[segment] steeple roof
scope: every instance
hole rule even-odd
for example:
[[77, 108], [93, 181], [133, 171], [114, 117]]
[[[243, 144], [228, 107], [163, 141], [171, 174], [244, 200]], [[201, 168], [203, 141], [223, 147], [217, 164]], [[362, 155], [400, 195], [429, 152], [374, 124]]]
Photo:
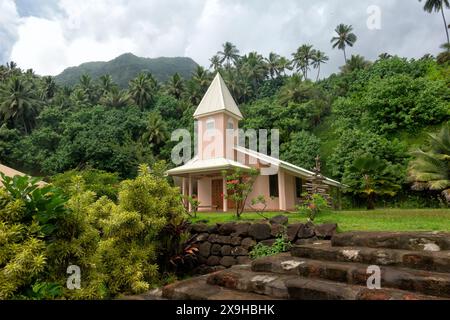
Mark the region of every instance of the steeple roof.
[[241, 119], [244, 118], [243, 117], [238, 107], [225, 83], [219, 72], [216, 76], [215, 77], [202, 100], [199, 105], [194, 114], [194, 118], [199, 118], [199, 117], [220, 112], [227, 112]]

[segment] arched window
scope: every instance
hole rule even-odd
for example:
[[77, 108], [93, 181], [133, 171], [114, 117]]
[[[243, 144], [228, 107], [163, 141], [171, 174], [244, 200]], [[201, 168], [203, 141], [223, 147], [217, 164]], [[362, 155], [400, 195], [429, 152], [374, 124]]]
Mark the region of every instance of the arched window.
[[227, 129], [234, 130], [234, 122], [232, 118], [230, 118], [227, 123]]
[[216, 129], [215, 128], [215, 120], [213, 118], [209, 118], [206, 122], [206, 129], [207, 131], [212, 130]]

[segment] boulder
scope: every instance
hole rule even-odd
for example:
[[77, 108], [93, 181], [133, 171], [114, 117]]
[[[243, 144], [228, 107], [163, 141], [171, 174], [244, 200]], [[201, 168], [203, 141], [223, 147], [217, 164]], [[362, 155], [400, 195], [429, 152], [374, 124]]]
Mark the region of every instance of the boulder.
[[271, 237], [277, 237], [283, 234], [286, 234], [287, 227], [285, 225], [279, 224], [272, 224], [271, 227]]
[[223, 247], [222, 245], [221, 251], [221, 255], [223, 256], [227, 256], [231, 255], [231, 253], [232, 247], [228, 245], [224, 245]]
[[210, 256], [207, 260], [207, 265], [210, 266], [215, 266], [220, 264], [220, 257], [216, 256]]
[[288, 217], [281, 215], [277, 216], [276, 216], [270, 219], [270, 222], [271, 224], [286, 225], [288, 224]]
[[229, 256], [226, 256], [221, 259], [220, 260], [220, 265], [224, 266], [225, 267], [230, 267], [237, 264], [237, 260], [233, 257]]
[[211, 255], [220, 255], [221, 253], [221, 246], [218, 244], [213, 244], [211, 248]]
[[210, 242], [203, 242], [199, 247], [199, 253], [201, 256], [206, 258], [210, 256], [211, 252], [211, 246], [212, 246]]
[[248, 235], [248, 231], [251, 224], [249, 223], [239, 223], [234, 226], [234, 230], [236, 230], [230, 235], [237, 237], [247, 237]]
[[250, 226], [248, 232], [251, 237], [258, 241], [263, 240], [269, 239], [271, 236], [271, 228], [269, 224], [263, 223], [255, 223]]
[[316, 236], [320, 239], [330, 240], [334, 235], [336, 232], [337, 228], [337, 224], [324, 224], [316, 226], [315, 227], [315, 232]]
[[274, 244], [276, 240], [274, 239], [267, 239], [269, 240], [264, 240], [260, 242], [262, 244], [270, 247]]
[[319, 239], [316, 237], [312, 237], [314, 238], [304, 239], [298, 239], [295, 243], [295, 245], [305, 245], [312, 244], [318, 241]]
[[295, 241], [297, 237], [298, 232], [302, 224], [289, 224], [287, 228], [287, 232], [288, 240], [291, 242]]
[[216, 224], [217, 225], [209, 226], [209, 227], [207, 231], [210, 234], [214, 234], [218, 232], [218, 225]]
[[195, 241], [198, 242], [202, 242], [207, 241], [208, 237], [209, 237], [209, 233], [202, 233], [200, 234], [195, 237]]
[[311, 238], [315, 236], [315, 232], [314, 228], [307, 224], [301, 224], [299, 230], [297, 234], [297, 237], [300, 239], [307, 239]]
[[238, 256], [236, 259], [238, 264], [240, 265], [244, 265], [251, 264], [251, 259], [247, 256]]
[[241, 246], [248, 250], [252, 249], [256, 244], [256, 241], [251, 238], [248, 237], [248, 238], [243, 239], [241, 243]]
[[230, 245], [235, 246], [240, 246], [242, 241], [242, 238], [240, 237], [232, 237], [230, 241]]
[[240, 246], [239, 246], [231, 249], [231, 255], [234, 256], [247, 256], [248, 254], [248, 250]]
[[205, 233], [209, 231], [207, 230], [211, 227], [204, 223], [198, 223], [196, 224], [191, 225], [189, 229], [191, 233]]
[[233, 222], [228, 223], [222, 224], [218, 226], [218, 232], [221, 236], [222, 235], [228, 236], [235, 232], [235, 223]]

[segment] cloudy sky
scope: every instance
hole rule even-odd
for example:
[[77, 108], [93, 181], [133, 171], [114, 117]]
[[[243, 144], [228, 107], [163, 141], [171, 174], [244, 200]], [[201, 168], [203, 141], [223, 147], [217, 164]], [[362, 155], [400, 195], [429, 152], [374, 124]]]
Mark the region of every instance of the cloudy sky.
[[[217, 52], [225, 41], [232, 41], [243, 54], [255, 50], [265, 55], [272, 51], [289, 57], [301, 43], [309, 43], [328, 54], [331, 60], [324, 68], [324, 74], [334, 73], [343, 62], [342, 51], [332, 50], [330, 42], [334, 29], [340, 22], [353, 25], [359, 39], [354, 48], [349, 49], [349, 54], [356, 53], [373, 60], [382, 52], [410, 57], [420, 57], [427, 53], [437, 54], [439, 47], [445, 40], [442, 18], [439, 14], [427, 14], [422, 9], [423, 4], [415, 0], [235, 0], [0, 0], [0, 64], [13, 60], [22, 68], [32, 68], [40, 75], [56, 75], [67, 67], [90, 61], [108, 61], [123, 53], [130, 52], [142, 57], [175, 56], [189, 56], [203, 66], [209, 67], [209, 58]], [[450, 10], [446, 12], [450, 21]]]

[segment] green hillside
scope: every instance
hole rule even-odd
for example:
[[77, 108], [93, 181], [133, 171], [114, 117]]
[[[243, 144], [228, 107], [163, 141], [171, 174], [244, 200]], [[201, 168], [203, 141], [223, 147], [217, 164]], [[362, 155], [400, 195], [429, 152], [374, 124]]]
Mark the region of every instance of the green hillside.
[[123, 88], [127, 87], [130, 80], [134, 78], [141, 72], [148, 71], [159, 81], [164, 82], [175, 73], [179, 73], [184, 79], [189, 79], [192, 73], [198, 65], [191, 58], [181, 57], [167, 58], [169, 57], [151, 58], [146, 58], [138, 57], [130, 53], [126, 53], [108, 62], [90, 62], [81, 64], [80, 66], [67, 68], [59, 75], [54, 78], [58, 84], [72, 86], [77, 83], [81, 75], [88, 74], [95, 79], [103, 75], [108, 74], [112, 76], [113, 81]]

